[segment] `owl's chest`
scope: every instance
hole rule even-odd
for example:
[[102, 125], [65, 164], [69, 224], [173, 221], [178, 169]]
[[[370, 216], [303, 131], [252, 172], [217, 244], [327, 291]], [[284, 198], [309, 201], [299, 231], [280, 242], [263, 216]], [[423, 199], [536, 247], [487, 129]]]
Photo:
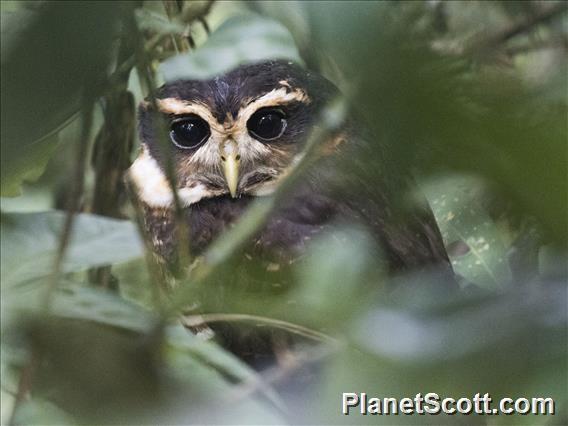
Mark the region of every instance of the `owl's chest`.
[[[248, 260], [261, 260], [269, 263], [271, 268], [278, 268], [282, 264], [289, 264], [301, 257], [309, 243], [327, 228], [329, 223], [337, 213], [333, 201], [325, 197], [312, 194], [308, 196], [296, 196], [271, 215], [266, 224], [259, 229], [242, 251], [242, 255]], [[243, 197], [236, 199], [228, 197], [219, 197], [200, 202], [185, 210], [185, 219], [189, 229], [189, 242], [191, 252], [195, 255], [201, 255], [213, 241], [236, 224], [254, 199], [253, 197]], [[166, 260], [171, 260], [177, 247], [174, 216], [171, 210], [147, 208], [145, 212], [145, 223], [156, 252]]]

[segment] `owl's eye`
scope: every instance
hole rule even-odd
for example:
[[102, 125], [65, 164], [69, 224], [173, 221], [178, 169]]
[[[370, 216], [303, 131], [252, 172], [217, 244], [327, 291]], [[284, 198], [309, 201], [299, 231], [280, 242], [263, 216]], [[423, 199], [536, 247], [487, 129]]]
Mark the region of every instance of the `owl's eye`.
[[287, 125], [284, 112], [282, 110], [271, 108], [264, 108], [255, 112], [250, 118], [247, 123], [247, 127], [252, 136], [263, 141], [268, 141], [276, 139], [282, 135]]
[[210, 135], [209, 125], [201, 118], [197, 116], [190, 116], [175, 120], [171, 125], [170, 136], [173, 143], [178, 147], [184, 149], [193, 149], [197, 147], [207, 140]]

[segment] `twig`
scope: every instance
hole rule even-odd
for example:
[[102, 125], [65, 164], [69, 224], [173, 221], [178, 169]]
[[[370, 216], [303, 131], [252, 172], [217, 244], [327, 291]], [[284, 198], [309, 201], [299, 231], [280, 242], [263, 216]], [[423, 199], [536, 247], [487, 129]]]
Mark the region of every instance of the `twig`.
[[35, 348], [30, 353], [30, 359], [21, 372], [19, 379], [13, 407], [8, 421], [8, 425], [14, 425], [17, 409], [26, 398], [32, 386], [33, 378], [40, 360], [40, 355]]
[[240, 385], [236, 386], [229, 394], [229, 401], [235, 403], [249, 397], [256, 392], [260, 390], [265, 386], [271, 385], [282, 380], [294, 372], [305, 366], [319, 361], [329, 356], [337, 351], [342, 346], [338, 343], [318, 348], [298, 354], [283, 365], [275, 366], [268, 369], [265, 373], [261, 375], [262, 380], [251, 380], [244, 382]]
[[568, 49], [568, 37], [564, 36], [560, 36], [547, 40], [538, 41], [517, 46], [511, 46], [506, 49], [507, 54], [512, 56], [538, 50], [551, 49], [557, 49], [561, 48]]
[[184, 22], [189, 24], [206, 16], [210, 13], [211, 9], [215, 2], [215, 0], [209, 0], [205, 2], [202, 1], [200, 2], [195, 1], [189, 2], [188, 6], [183, 9], [180, 15], [180, 19]]
[[492, 49], [497, 47], [518, 35], [531, 30], [537, 25], [543, 23], [552, 19], [564, 12], [568, 11], [568, 3], [564, 2], [560, 2], [537, 12], [531, 15], [525, 20], [517, 22], [502, 30], [483, 39], [473, 42], [471, 46], [467, 47], [465, 51], [470, 53], [481, 50]]
[[[88, 143], [92, 125], [94, 98], [90, 93], [85, 93], [83, 99], [83, 107], [81, 135], [77, 148], [73, 178], [73, 183], [68, 201], [68, 208], [63, 227], [59, 239], [59, 243], [51, 274], [47, 283], [42, 303], [42, 308], [45, 313], [49, 313], [59, 280], [64, 259], [70, 240], [75, 216], [80, 208], [80, 202], [84, 186], [84, 178], [87, 162]], [[16, 396], [10, 417], [9, 424], [13, 424], [18, 408], [31, 390], [33, 380], [37, 367], [41, 361], [42, 355], [37, 348], [32, 348], [29, 362], [22, 368]]]
[[192, 316], [186, 316], [184, 317], [190, 320], [194, 320], [193, 325], [198, 325], [200, 320], [204, 324], [219, 322], [248, 322], [253, 323], [256, 325], [269, 325], [275, 328], [282, 329], [294, 334], [311, 339], [319, 341], [323, 341], [337, 343], [337, 340], [326, 334], [303, 326], [285, 321], [267, 317], [247, 314], [241, 314], [221, 313], [219, 314], [203, 314]]
[[[133, 54], [120, 65], [107, 80], [107, 85], [110, 90], [123, 79], [126, 74], [127, 77], [133, 67], [135, 67], [137, 60], [136, 54]], [[167, 35], [168, 34], [158, 34], [144, 44], [144, 51], [149, 55], [153, 55], [155, 50]]]
[[193, 350], [190, 355], [198, 362], [216, 371], [228, 381], [235, 383], [241, 382], [253, 386], [261, 392], [263, 396], [282, 412], [285, 412], [285, 404], [279, 397], [275, 390], [273, 389], [265, 382], [260, 374], [253, 370], [246, 381], [241, 381], [241, 377], [237, 375], [222, 363], [215, 362], [206, 354]]
[[[118, 75], [115, 83], [109, 93], [104, 95], [104, 122], [95, 139], [92, 156], [92, 166], [95, 172], [95, 184], [91, 209], [92, 213], [105, 216], [119, 218], [121, 217], [121, 200], [124, 195], [124, 187], [123, 176], [130, 163], [130, 155], [134, 145], [135, 123], [135, 113], [134, 98], [127, 88], [129, 72], [125, 72]], [[110, 266], [94, 268], [89, 271], [89, 278], [91, 282], [106, 288], [116, 289], [117, 285], [112, 275]], [[123, 34], [118, 53], [118, 62], [123, 63], [132, 50], [131, 41], [127, 34]]]
[[210, 28], [205, 18], [206, 17], [200, 17], [198, 20], [202, 25], [204, 29], [205, 30], [207, 35], [209, 35], [211, 31], [210, 32]]
[[[149, 59], [142, 43], [138, 42], [136, 45], [137, 69], [147, 86], [149, 91], [149, 96], [153, 111], [153, 118], [158, 126], [158, 130], [159, 145], [164, 155], [165, 163], [165, 175], [172, 192], [175, 215], [175, 227], [177, 234], [178, 248], [177, 246], [178, 259], [178, 263], [184, 264], [186, 259], [188, 265], [190, 257], [188, 236], [189, 238], [189, 231], [188, 226], [184, 218], [184, 214], [177, 190], [177, 178], [175, 170], [171, 151], [166, 136], [166, 124], [163, 118], [160, 114], [156, 98], [157, 87], [151, 69]], [[137, 39], [141, 37], [139, 29], [135, 20], [131, 20], [132, 31]]]
[[92, 126], [94, 98], [86, 95], [83, 102], [83, 114], [81, 133], [80, 139], [77, 148], [73, 178], [73, 182], [68, 202], [68, 206], [64, 224], [59, 240], [59, 245], [54, 263], [53, 270], [47, 285], [43, 303], [43, 307], [46, 312], [48, 311], [54, 295], [59, 279], [64, 258], [70, 239], [73, 225], [76, 213], [80, 210], [81, 197], [83, 193], [84, 185], [85, 172], [87, 165], [87, 157], [90, 135]]

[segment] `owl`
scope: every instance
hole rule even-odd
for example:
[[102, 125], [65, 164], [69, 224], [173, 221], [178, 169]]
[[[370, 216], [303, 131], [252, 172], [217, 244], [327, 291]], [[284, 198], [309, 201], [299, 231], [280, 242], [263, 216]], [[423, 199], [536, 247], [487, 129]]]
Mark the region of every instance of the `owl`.
[[[178, 245], [175, 229], [173, 193], [166, 178], [167, 155], [171, 159], [176, 178], [177, 194], [189, 231], [187, 240], [191, 254], [198, 256], [220, 235], [233, 225], [256, 198], [270, 196], [287, 177], [304, 154], [304, 147], [313, 129], [319, 125], [322, 108], [339, 95], [338, 89], [323, 77], [288, 61], [269, 61], [242, 66], [209, 80], [183, 80], [167, 83], [157, 91], [155, 102], [144, 101], [139, 108], [140, 154], [129, 169], [128, 176], [143, 211], [144, 222], [156, 254], [167, 263], [174, 262]], [[312, 241], [345, 225], [363, 226], [376, 242], [377, 256], [384, 260], [386, 269], [393, 274], [436, 267], [451, 276], [451, 268], [435, 219], [425, 203], [410, 210], [400, 208], [402, 194], [416, 189], [411, 176], [391, 159], [386, 148], [365, 129], [365, 125], [352, 114], [341, 128], [335, 130], [317, 149], [315, 160], [267, 221], [235, 258], [228, 275], [235, 278], [228, 286], [245, 286], [266, 281], [273, 284], [284, 276], [283, 272], [301, 261]], [[168, 127], [167, 147], [160, 140], [161, 125], [155, 118], [160, 114]], [[258, 275], [259, 268], [267, 273]], [[254, 262], [256, 268], [246, 268]]]

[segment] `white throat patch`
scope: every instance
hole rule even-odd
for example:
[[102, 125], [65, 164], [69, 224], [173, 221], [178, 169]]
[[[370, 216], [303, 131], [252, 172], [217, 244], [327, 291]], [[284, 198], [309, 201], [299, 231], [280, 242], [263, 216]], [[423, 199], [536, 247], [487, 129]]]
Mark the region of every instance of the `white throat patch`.
[[[145, 146], [142, 152], [129, 169], [128, 172], [128, 178], [133, 184], [136, 190], [137, 195], [141, 201], [151, 207], [164, 208], [173, 206], [173, 193], [165, 175], [160, 168], [157, 162], [149, 153]], [[207, 190], [202, 184], [197, 184], [190, 188], [182, 188], [178, 189], [178, 197], [182, 206], [186, 207], [196, 203], [202, 199], [219, 195]]]

